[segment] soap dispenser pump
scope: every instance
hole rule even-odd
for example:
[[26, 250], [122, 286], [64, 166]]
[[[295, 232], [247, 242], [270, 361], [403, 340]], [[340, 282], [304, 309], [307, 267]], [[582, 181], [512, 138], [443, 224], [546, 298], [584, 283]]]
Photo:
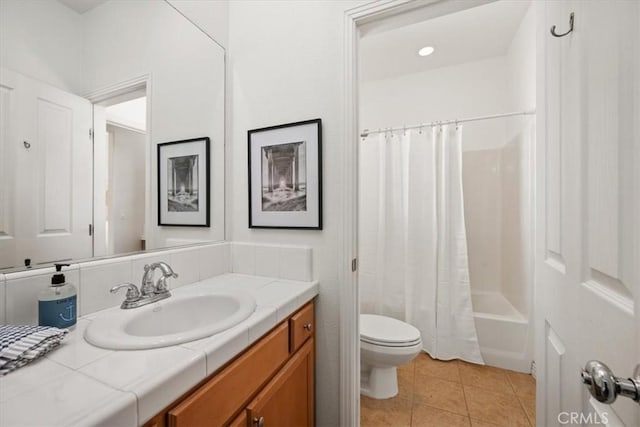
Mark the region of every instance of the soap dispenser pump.
[[77, 316], [77, 290], [72, 284], [66, 283], [64, 274], [61, 273], [62, 267], [69, 266], [69, 264], [55, 264], [56, 271], [51, 280], [51, 286], [39, 293], [38, 302], [39, 326], [49, 326], [61, 328], [68, 328], [72, 327], [76, 324]]

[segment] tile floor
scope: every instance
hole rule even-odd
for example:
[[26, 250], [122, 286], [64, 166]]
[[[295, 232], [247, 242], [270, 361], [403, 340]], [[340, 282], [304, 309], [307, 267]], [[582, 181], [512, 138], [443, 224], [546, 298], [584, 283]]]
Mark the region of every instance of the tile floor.
[[450, 361], [446, 362], [432, 359], [423, 352], [412, 363], [398, 367], [399, 394], [392, 399], [378, 400], [361, 396], [361, 426], [452, 427], [464, 426], [471, 427], [497, 426], [512, 427], [526, 427], [535, 426], [535, 380], [529, 375], [487, 366], [481, 366], [460, 361]]

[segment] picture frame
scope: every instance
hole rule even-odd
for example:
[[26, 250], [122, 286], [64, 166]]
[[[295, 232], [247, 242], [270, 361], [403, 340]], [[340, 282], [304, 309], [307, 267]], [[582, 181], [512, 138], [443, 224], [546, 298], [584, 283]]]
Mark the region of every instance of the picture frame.
[[321, 119], [308, 120], [256, 129], [248, 130], [248, 210], [249, 228], [299, 229], [322, 230], [322, 124]]
[[157, 145], [158, 213], [158, 226], [210, 227], [210, 137], [200, 137], [191, 139], [161, 143]]

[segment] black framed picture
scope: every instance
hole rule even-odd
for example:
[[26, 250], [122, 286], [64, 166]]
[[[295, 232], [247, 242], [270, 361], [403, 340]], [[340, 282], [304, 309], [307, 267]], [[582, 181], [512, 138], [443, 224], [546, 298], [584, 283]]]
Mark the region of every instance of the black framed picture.
[[248, 131], [249, 209], [249, 228], [322, 229], [322, 133], [321, 119], [310, 120], [251, 130]]
[[210, 227], [210, 200], [209, 196], [210, 174], [209, 158], [210, 154], [210, 139], [206, 137], [157, 144], [158, 202], [158, 226], [177, 226]]

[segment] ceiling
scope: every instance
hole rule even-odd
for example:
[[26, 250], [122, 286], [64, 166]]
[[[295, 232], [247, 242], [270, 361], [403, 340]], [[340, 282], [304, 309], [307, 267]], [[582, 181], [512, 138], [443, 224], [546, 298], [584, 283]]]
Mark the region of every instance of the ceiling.
[[57, 0], [61, 3], [80, 14], [82, 14], [93, 9], [94, 8], [108, 1], [109, 0]]
[[[365, 36], [360, 41], [360, 72], [362, 81], [367, 81], [391, 78], [401, 75], [426, 71], [432, 69], [474, 61], [506, 54], [512, 40], [531, 2], [524, 0], [502, 0], [478, 6], [455, 13]], [[426, 57], [421, 57], [416, 53], [424, 46], [435, 46], [435, 53]]]
[[106, 107], [105, 111], [107, 121], [112, 124], [120, 125], [139, 130], [143, 132], [146, 131], [146, 121], [147, 117], [146, 113], [147, 99], [146, 97], [142, 97]]

